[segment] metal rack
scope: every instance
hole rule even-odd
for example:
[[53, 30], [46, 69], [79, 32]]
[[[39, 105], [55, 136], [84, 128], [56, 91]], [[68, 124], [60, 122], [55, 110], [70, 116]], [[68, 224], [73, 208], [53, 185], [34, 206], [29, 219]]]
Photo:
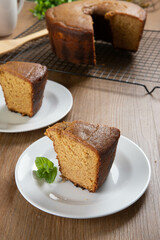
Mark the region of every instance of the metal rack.
[[[115, 49], [110, 44], [102, 42], [96, 42], [96, 48], [97, 64], [96, 66], [86, 65], [77, 65], [63, 61], [59, 59], [54, 55], [50, 46], [49, 40], [48, 36], [30, 42], [10, 53], [0, 56], [0, 63], [4, 63], [8, 61], [25, 61], [36, 62], [47, 66], [49, 71], [59, 72], [63, 73], [76, 75], [96, 78], [106, 80], [113, 81], [130, 84], [138, 85], [144, 87], [147, 93], [151, 94], [155, 89], [160, 88], [160, 31], [156, 31], [144, 30], [143, 36], [141, 40], [139, 49], [136, 53]], [[45, 28], [45, 20], [37, 21], [37, 22], [15, 38], [21, 37], [32, 33]], [[149, 91], [148, 85], [151, 89]]]

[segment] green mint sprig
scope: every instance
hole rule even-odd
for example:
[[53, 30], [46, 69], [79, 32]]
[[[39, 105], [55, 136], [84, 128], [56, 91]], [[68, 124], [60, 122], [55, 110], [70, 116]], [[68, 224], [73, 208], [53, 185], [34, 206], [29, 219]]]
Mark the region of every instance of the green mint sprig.
[[48, 8], [54, 7], [61, 4], [69, 2], [75, 1], [77, 0], [37, 0], [33, 1], [36, 3], [36, 6], [32, 9], [29, 10], [33, 13], [34, 17], [35, 16], [39, 19], [43, 19], [45, 16], [45, 14]]
[[55, 167], [53, 163], [47, 158], [43, 157], [36, 157], [35, 163], [38, 170], [36, 171], [34, 171], [37, 177], [41, 179], [43, 179], [44, 178], [47, 183], [50, 183], [54, 182], [55, 179], [57, 175], [57, 167]]

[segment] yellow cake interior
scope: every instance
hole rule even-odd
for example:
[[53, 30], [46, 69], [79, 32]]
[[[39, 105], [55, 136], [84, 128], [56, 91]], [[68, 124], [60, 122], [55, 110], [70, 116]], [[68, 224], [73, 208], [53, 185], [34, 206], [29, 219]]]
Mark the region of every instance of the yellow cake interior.
[[[131, 16], [130, 17], [125, 15], [116, 15], [112, 18], [111, 25], [113, 37], [113, 45], [117, 48], [127, 49], [129, 50], [136, 51], [138, 47], [139, 42], [141, 35], [140, 37], [139, 33], [143, 27], [144, 22], [139, 21], [135, 18]], [[107, 13], [105, 17], [107, 18]], [[126, 23], [127, 21], [127, 25]]]
[[4, 94], [6, 102], [8, 109], [12, 111], [19, 112], [24, 115], [31, 115], [32, 113], [32, 87], [30, 83], [22, 79], [7, 72], [1, 72], [0, 81]]
[[63, 176], [64, 177], [72, 181], [76, 185], [78, 185], [91, 191], [94, 191], [96, 186], [97, 178], [97, 171], [99, 162], [99, 158], [94, 151], [81, 143], [71, 139], [71, 138], [66, 135], [61, 134], [57, 132], [52, 132], [53, 136], [50, 136], [54, 138], [54, 143], [55, 149], [57, 153], [61, 172]]

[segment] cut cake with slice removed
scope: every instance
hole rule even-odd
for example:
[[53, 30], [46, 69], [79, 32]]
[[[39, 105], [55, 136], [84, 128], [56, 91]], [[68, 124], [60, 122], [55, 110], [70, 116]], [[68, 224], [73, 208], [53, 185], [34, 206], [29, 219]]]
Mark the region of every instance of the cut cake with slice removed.
[[45, 135], [49, 137], [53, 142], [54, 148], [57, 155], [58, 162], [60, 167], [60, 171], [63, 177], [71, 181], [77, 186], [87, 189], [91, 192], [95, 192], [104, 182], [108, 175], [115, 157], [118, 140], [120, 136], [120, 132], [117, 128], [99, 125], [89, 123], [81, 121], [74, 121], [72, 122], [64, 122], [58, 123], [50, 127], [46, 130]]
[[12, 62], [8, 62], [0, 66], [0, 84], [2, 88], [7, 106], [10, 111], [21, 113], [23, 115], [27, 115], [31, 118], [39, 110], [42, 104], [43, 99], [43, 95], [47, 79], [47, 67], [37, 63], [23, 62], [14, 61]]
[[[71, 62], [75, 64], [89, 64], [96, 65], [96, 51], [97, 53], [95, 40], [98, 40], [112, 44], [114, 48], [124, 49], [137, 52], [142, 35], [146, 18], [146, 11], [136, 4], [127, 1], [107, 0], [84, 0], [82, 1], [74, 1], [62, 4], [52, 8], [49, 8], [46, 12], [45, 17], [51, 45], [53, 50], [57, 57], [65, 61]], [[112, 58], [112, 52], [109, 51], [107, 58]], [[101, 59], [105, 60], [105, 53]], [[103, 44], [103, 48], [105, 49], [105, 44]]]

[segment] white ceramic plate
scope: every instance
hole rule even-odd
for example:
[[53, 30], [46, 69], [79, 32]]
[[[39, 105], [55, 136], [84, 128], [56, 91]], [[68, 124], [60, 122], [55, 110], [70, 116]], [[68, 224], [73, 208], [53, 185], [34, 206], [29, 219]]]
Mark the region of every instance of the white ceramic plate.
[[9, 111], [6, 105], [3, 93], [1, 86], [0, 87], [0, 132], [6, 132], [10, 133], [17, 132], [22, 132], [29, 131], [45, 127], [58, 121], [62, 118], [69, 112], [71, 108], [73, 103], [73, 99], [71, 94], [68, 89], [61, 85], [61, 84], [48, 80], [47, 81], [46, 86], [45, 88], [43, 102], [41, 107], [39, 111], [31, 118], [27, 116], [23, 116], [20, 114]]
[[151, 170], [149, 162], [143, 151], [133, 142], [125, 137], [121, 136], [119, 141], [115, 160], [108, 177], [106, 181], [100, 189], [95, 193], [91, 193], [88, 191], [74, 186], [71, 182], [67, 181], [65, 182], [61, 181], [60, 175], [59, 171], [54, 183], [50, 184], [40, 180], [37, 180], [32, 171], [37, 169], [34, 163], [37, 156], [43, 156], [47, 157], [54, 162], [57, 167], [58, 165], [56, 158], [56, 154], [53, 148], [52, 141], [46, 137], [44, 137], [35, 142], [29, 147], [28, 147], [20, 157], [15, 168], [15, 178], [18, 189], [25, 199], [34, 206], [48, 213], [64, 217], [81, 219], [82, 218], [91, 218], [103, 216], [115, 213], [126, 208], [132, 204], [142, 196], [148, 186], [151, 174]]

